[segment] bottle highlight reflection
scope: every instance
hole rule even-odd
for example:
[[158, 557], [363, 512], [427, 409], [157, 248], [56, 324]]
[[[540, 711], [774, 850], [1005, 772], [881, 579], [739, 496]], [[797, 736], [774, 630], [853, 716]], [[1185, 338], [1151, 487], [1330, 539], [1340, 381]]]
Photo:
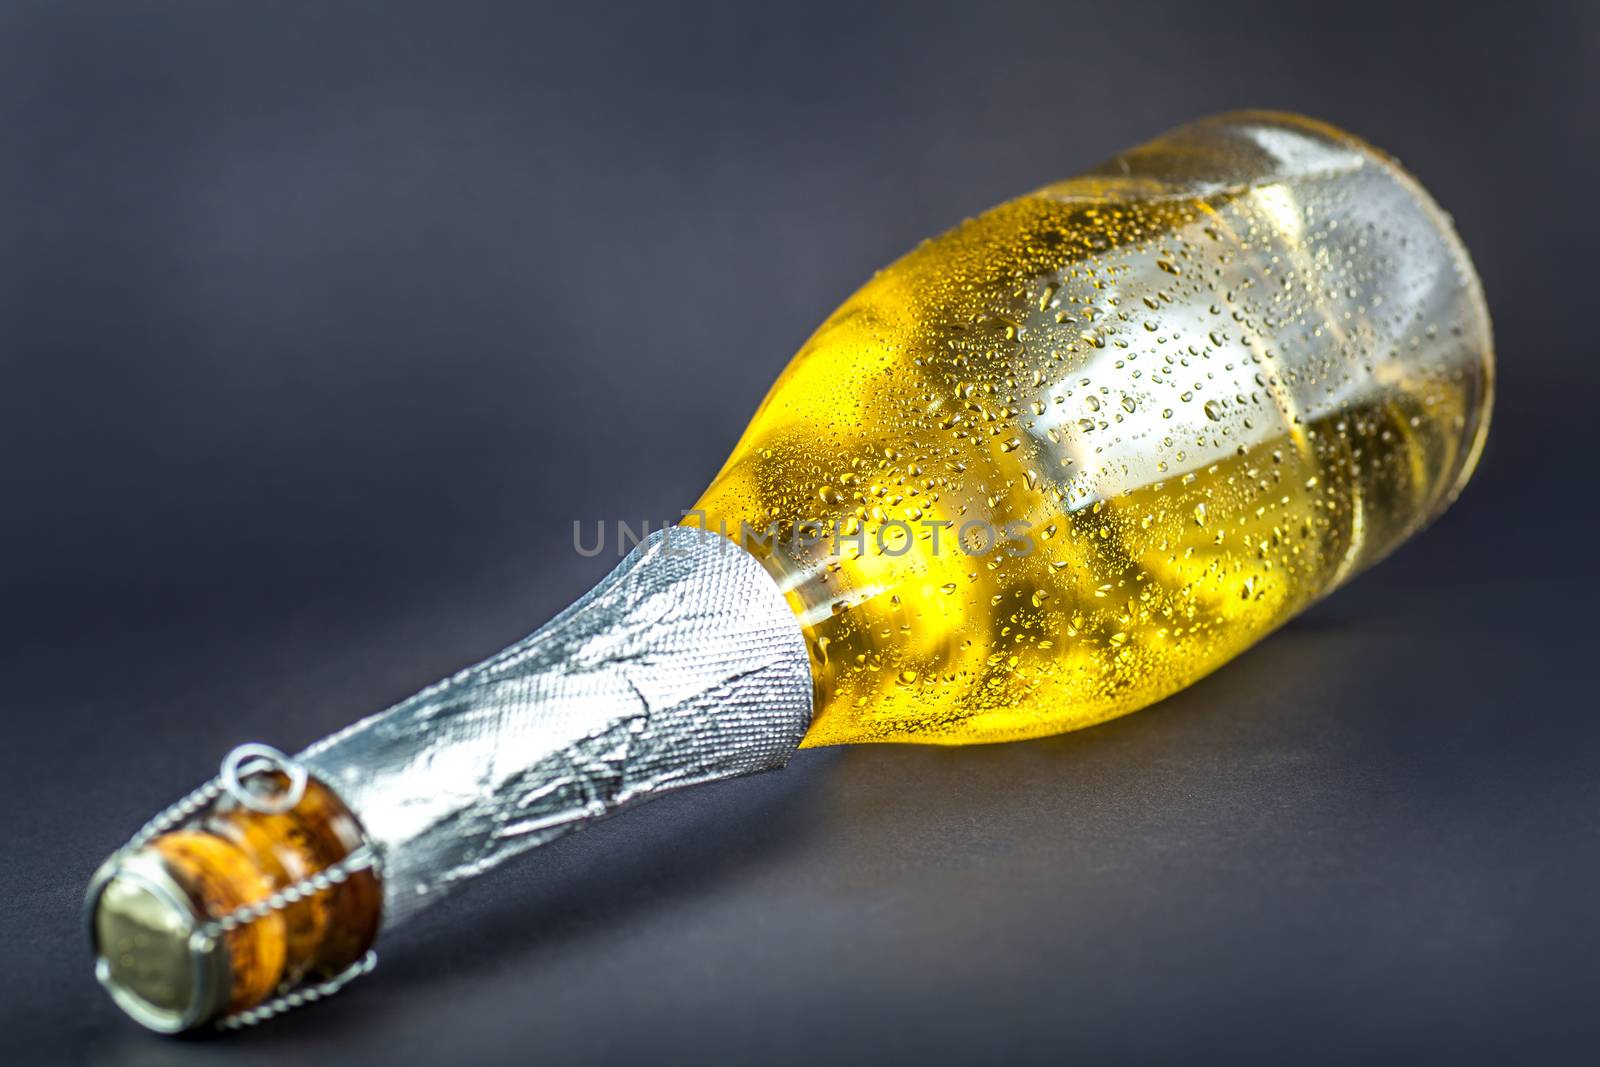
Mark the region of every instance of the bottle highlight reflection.
[[1240, 112], [1187, 125], [1083, 175], [1003, 205], [921, 246], [873, 278], [819, 328], [778, 380], [726, 466], [697, 506], [711, 529], [777, 531], [775, 538], [743, 537], [781, 584], [806, 629], [819, 697], [806, 745], [872, 741], [977, 742], [1027, 738], [1085, 726], [1147, 705], [1205, 675], [1415, 532], [1448, 504], [1471, 473], [1486, 433], [1492, 393], [1492, 339], [1479, 282], [1447, 218], [1392, 160], [1354, 137], [1308, 118]]

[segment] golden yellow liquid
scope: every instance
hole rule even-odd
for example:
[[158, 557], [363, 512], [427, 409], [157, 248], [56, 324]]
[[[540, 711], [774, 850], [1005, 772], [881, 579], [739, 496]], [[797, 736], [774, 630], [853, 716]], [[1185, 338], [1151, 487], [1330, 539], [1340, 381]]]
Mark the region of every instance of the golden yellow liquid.
[[1304, 118], [1258, 113], [1216, 117], [1178, 130], [1091, 173], [1007, 203], [923, 245], [873, 278], [826, 321], [784, 371], [724, 469], [697, 506], [710, 528], [779, 532], [770, 544], [744, 537], [778, 579], [803, 622], [813, 658], [818, 709], [806, 745], [877, 741], [968, 743], [1032, 737], [1086, 726], [1149, 704], [1207, 674], [1414, 532], [1446, 506], [1469, 474], [1487, 427], [1492, 363], [1489, 325], [1473, 269], [1443, 215], [1393, 162], [1350, 136]]

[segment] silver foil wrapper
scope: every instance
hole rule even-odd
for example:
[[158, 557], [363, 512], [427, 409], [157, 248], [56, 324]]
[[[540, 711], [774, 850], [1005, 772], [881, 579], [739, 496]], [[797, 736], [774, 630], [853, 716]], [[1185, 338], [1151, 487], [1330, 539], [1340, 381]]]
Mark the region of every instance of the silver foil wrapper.
[[814, 697], [807, 648], [795, 615], [762, 565], [739, 546], [717, 535], [683, 528], [654, 533], [589, 593], [529, 637], [394, 706], [310, 746], [296, 758], [333, 789], [359, 818], [380, 859], [385, 895], [384, 925], [391, 928], [467, 879], [575, 828], [675, 788], [781, 767], [797, 747], [810, 722]]

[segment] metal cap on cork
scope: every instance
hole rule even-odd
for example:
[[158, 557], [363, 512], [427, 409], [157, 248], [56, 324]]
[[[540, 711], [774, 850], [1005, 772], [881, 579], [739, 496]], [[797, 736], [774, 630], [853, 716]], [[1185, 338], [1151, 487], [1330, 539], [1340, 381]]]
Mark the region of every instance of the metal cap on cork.
[[146, 848], [114, 856], [101, 868], [91, 884], [86, 902], [97, 978], [120, 1008], [142, 1025], [167, 1034], [187, 1029], [223, 1013], [228, 1005], [231, 982], [228, 954], [222, 942], [203, 933], [209, 918], [159, 852]]

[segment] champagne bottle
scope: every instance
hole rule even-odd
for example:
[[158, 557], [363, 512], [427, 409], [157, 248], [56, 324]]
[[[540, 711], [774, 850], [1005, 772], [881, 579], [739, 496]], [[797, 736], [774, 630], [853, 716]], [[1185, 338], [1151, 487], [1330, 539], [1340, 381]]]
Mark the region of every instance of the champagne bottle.
[[1300, 116], [1255, 112], [1207, 118], [960, 225], [880, 272], [828, 319], [789, 364], [685, 525], [655, 532], [585, 597], [524, 641], [290, 757], [259, 744], [234, 750], [218, 776], [155, 818], [94, 877], [86, 904], [98, 975], [119, 1005], [145, 1025], [169, 1033], [213, 1021], [236, 1028], [329, 994], [372, 965], [371, 942], [467, 880], [572, 829], [670, 789], [782, 766], [798, 746], [881, 741], [953, 744], [1023, 739], [1083, 727], [1152, 703], [1206, 674], [1384, 555], [1442, 512], [1468, 479], [1484, 443], [1492, 397], [1492, 340], [1480, 283], [1446, 216], [1393, 160], [1349, 134]]

